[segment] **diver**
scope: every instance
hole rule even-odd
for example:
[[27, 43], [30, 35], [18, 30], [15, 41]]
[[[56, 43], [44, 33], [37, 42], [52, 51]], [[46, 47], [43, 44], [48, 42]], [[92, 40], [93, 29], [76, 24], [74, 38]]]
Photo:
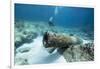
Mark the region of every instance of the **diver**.
[[55, 26], [53, 22], [53, 17], [50, 17], [48, 24], [50, 26]]

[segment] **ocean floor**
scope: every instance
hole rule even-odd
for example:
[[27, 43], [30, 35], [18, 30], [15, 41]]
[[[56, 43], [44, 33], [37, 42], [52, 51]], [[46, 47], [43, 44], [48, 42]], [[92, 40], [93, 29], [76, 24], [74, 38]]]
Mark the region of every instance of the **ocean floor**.
[[[15, 33], [14, 40], [15, 45], [14, 48], [14, 56], [15, 54], [14, 61], [15, 65], [24, 65], [39, 64], [43, 64], [60, 63], [72, 62], [85, 61], [93, 61], [94, 59], [94, 48], [93, 39], [90, 39], [94, 37], [93, 36], [89, 36], [87, 33], [83, 33], [80, 29], [74, 28], [64, 28], [56, 25], [52, 26], [46, 22], [41, 21], [37, 22], [27, 21], [22, 21], [18, 20], [20, 21], [15, 21], [15, 28], [14, 35]], [[63, 50], [63, 48], [59, 49], [58, 48], [56, 49], [51, 53], [48, 52], [49, 49], [48, 49], [44, 47], [42, 42], [43, 40], [43, 36], [44, 32], [46, 32], [47, 31], [58, 33], [60, 33], [65, 35], [72, 34], [76, 36], [77, 36], [83, 40], [83, 45], [79, 45], [71, 46], [68, 48], [64, 49], [63, 53], [60, 53], [59, 50]]]

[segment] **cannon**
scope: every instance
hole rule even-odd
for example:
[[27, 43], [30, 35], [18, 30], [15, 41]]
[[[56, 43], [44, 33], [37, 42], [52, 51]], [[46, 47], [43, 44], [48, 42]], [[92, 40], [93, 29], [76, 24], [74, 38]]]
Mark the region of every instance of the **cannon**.
[[79, 37], [72, 35], [64, 35], [60, 33], [46, 32], [45, 32], [43, 36], [43, 44], [45, 48], [52, 48], [52, 52], [53, 51], [57, 48], [62, 48], [63, 47], [67, 48], [72, 45], [82, 44], [83, 43], [82, 39], [79, 38]]

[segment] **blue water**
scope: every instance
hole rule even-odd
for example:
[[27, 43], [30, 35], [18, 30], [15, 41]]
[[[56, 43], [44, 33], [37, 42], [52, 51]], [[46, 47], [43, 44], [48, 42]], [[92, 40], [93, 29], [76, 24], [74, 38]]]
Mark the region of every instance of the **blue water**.
[[[42, 35], [39, 34], [42, 34], [37, 32], [40, 32], [45, 33], [43, 32], [48, 30], [47, 29], [51, 28], [50, 32], [53, 29], [57, 31], [55, 32], [60, 31], [60, 33], [71, 34], [78, 34], [76, 35], [87, 41], [95, 39], [94, 38], [94, 8], [78, 7], [57, 6], [43, 5], [25, 4], [17, 4], [16, 2], [15, 7], [14, 13], [15, 19], [15, 52], [15, 64], [25, 64], [46, 63], [51, 63], [66, 62], [66, 61], [56, 50], [56, 53], [54, 54], [49, 54], [45, 49], [42, 44], [43, 33]], [[50, 27], [51, 26], [47, 26], [50, 20], [51, 20], [53, 24], [54, 22], [54, 26]], [[38, 23], [38, 24], [38, 27], [37, 24], [30, 24], [33, 23]], [[76, 28], [79, 31], [75, 31]], [[43, 22], [42, 26], [40, 23], [42, 23]], [[56, 29], [54, 28], [57, 27]], [[19, 20], [19, 24], [18, 22]], [[24, 23], [25, 21], [25, 25]], [[44, 24], [45, 23], [47, 24]], [[28, 41], [30, 42], [27, 42]]]
[[36, 5], [22, 4], [15, 4], [15, 19], [31, 20], [34, 21], [48, 21], [51, 16], [54, 16], [53, 22], [57, 25], [68, 27], [70, 26], [71, 28], [71, 26], [76, 27], [85, 26], [93, 28], [94, 24], [94, 8], [90, 8], [76, 7], [70, 7], [58, 6], [58, 13], [55, 17], [54, 15], [54, 11], [56, 6], [41, 5]]
[[[26, 4], [15, 4], [15, 20], [20, 20], [35, 21], [41, 21], [48, 22], [51, 16], [52, 17], [53, 17], [52, 21], [54, 24], [55, 25], [61, 26], [67, 28], [75, 28], [79, 29], [84, 32], [90, 35], [89, 36], [93, 35], [92, 36], [93, 38], [94, 33], [94, 8], [80, 7], [72, 7], [58, 6], [42, 5]], [[58, 13], [55, 13], [56, 12]]]

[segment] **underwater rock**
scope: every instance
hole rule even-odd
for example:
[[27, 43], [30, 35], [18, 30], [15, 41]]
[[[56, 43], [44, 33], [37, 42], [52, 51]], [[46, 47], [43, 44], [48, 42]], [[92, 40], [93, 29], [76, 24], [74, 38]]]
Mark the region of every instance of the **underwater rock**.
[[30, 51], [31, 49], [31, 47], [23, 45], [23, 46], [20, 47], [16, 49], [16, 53], [25, 53]]
[[[18, 53], [15, 58], [15, 65], [27, 65], [28, 64], [28, 60], [26, 56], [25, 57], [25, 53], [24, 55], [20, 53]], [[18, 55], [19, 55], [19, 56], [18, 57]]]
[[16, 48], [20, 47], [22, 44], [27, 43], [31, 43], [35, 37], [36, 38], [38, 35], [35, 33], [30, 33], [24, 37], [24, 35], [22, 36], [20, 36], [20, 40], [17, 41], [16, 39], [15, 44]]
[[[67, 62], [76, 62], [76, 61], [93, 61], [94, 60], [94, 50], [93, 50], [93, 45], [91, 43], [85, 44], [84, 45], [74, 45], [74, 46], [70, 46], [69, 48], [66, 48], [66, 50], [64, 50], [63, 55]], [[91, 44], [88, 46], [88, 44]], [[89, 47], [90, 46], [90, 47]]]
[[14, 41], [15, 45], [15, 49], [16, 48], [20, 47], [23, 43], [22, 38], [24, 37], [20, 36], [16, 36], [15, 39], [15, 43]]
[[16, 48], [20, 47], [23, 43], [20, 41], [16, 41], [15, 44], [15, 48]]
[[27, 36], [26, 34], [26, 37], [25, 37], [21, 40], [25, 43], [31, 43], [35, 37], [36, 38], [38, 35], [38, 34], [30, 32]]
[[[23, 23], [22, 24], [19, 20], [19, 22], [16, 22], [15, 25], [15, 47], [18, 48], [19, 47], [25, 43], [31, 43], [33, 40], [34, 39], [38, 36], [38, 32], [37, 34], [36, 30], [34, 30], [34, 25], [33, 24]], [[21, 30], [20, 31], [20, 29], [21, 29]]]
[[89, 60], [94, 60], [94, 43], [86, 43], [86, 45], [85, 43], [81, 49], [87, 53], [91, 56]]

